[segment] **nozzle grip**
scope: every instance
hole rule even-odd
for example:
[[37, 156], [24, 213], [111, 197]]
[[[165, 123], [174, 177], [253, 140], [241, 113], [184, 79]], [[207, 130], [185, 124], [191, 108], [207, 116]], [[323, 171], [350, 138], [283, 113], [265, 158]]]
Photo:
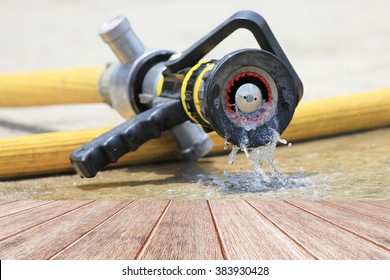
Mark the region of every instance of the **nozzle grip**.
[[187, 116], [183, 109], [179, 100], [175, 100], [166, 104], [150, 109], [139, 114], [132, 119], [123, 123], [81, 147], [71, 154], [70, 159], [73, 166], [80, 176], [90, 178], [95, 176], [97, 172], [110, 163], [114, 163], [126, 153], [137, 150], [142, 144], [153, 138], [159, 138], [162, 132], [188, 120]]

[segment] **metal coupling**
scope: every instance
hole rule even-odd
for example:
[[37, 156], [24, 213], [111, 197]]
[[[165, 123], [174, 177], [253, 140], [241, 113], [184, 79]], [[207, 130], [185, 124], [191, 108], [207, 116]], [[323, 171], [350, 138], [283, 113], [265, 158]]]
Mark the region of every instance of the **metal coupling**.
[[121, 64], [126, 65], [131, 64], [146, 51], [142, 43], [132, 29], [129, 22], [125, 16], [119, 15], [106, 22], [99, 30], [98, 32], [103, 41], [108, 44], [121, 63]]

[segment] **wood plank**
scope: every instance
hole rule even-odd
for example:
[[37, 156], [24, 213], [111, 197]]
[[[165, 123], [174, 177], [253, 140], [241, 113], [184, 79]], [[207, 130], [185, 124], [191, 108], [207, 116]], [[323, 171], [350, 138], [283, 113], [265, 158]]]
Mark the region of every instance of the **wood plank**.
[[164, 260], [187, 259], [223, 259], [222, 250], [214, 227], [213, 222], [207, 201], [192, 201], [184, 200], [182, 201], [173, 201], [162, 221], [156, 231], [150, 242], [143, 252], [139, 257], [141, 259], [160, 259]]
[[8, 204], [13, 203], [18, 201], [16, 200], [1, 200], [0, 203], [0, 205]]
[[91, 203], [43, 224], [6, 239], [0, 242], [0, 259], [46, 259], [60, 251], [80, 238], [89, 231], [93, 229], [102, 223], [124, 207], [130, 203], [127, 201], [116, 202], [112, 201], [101, 201]]
[[390, 222], [390, 209], [389, 209], [371, 204], [364, 204], [364, 208], [362, 205], [362, 202], [354, 201], [347, 201], [347, 203], [344, 201], [325, 201], [328, 203], [339, 206], [339, 207], [349, 209], [362, 214], [379, 219], [384, 220], [382, 221]]
[[23, 211], [42, 205], [49, 203], [53, 202], [52, 201], [38, 200], [23, 200], [10, 204], [8, 204], [0, 205], [0, 218], [3, 217], [19, 212]]
[[86, 201], [54, 201], [53, 203], [49, 203], [45, 204], [32, 208], [27, 211], [18, 212], [7, 216], [0, 219], [0, 241], [10, 236], [38, 225], [59, 216], [64, 214], [90, 202]]
[[378, 206], [380, 206], [385, 208], [390, 209], [390, 200], [363, 200], [362, 202], [375, 205]]
[[[329, 259], [390, 259], [389, 223], [347, 208], [351, 204], [363, 211], [366, 206], [370, 209], [370, 214], [374, 215], [373, 209], [380, 211], [383, 207], [364, 202], [348, 201], [344, 202], [324, 201], [273, 201], [261, 200], [245, 202], [241, 200], [227, 201], [190, 201], [134, 201], [57, 201], [39, 205], [16, 212], [0, 219], [0, 236], [6, 236], [0, 242], [0, 259], [162, 259], [308, 259], [312, 258]], [[17, 204], [13, 202], [2, 206]]]
[[300, 246], [292, 240], [256, 211], [246, 201], [210, 201], [210, 205], [213, 213], [221, 240], [226, 252], [228, 259], [313, 259], [313, 257]]
[[159, 219], [168, 203], [167, 201], [135, 201], [129, 205], [116, 215], [99, 227], [95, 229], [82, 238], [53, 257], [53, 259], [134, 259], [146, 241], [148, 236]]
[[[389, 223], [373, 218], [367, 216], [351, 210], [338, 208], [320, 201], [289, 201], [289, 203], [306, 210], [320, 217], [329, 221], [334, 224], [346, 229], [354, 234], [362, 237], [386, 249], [390, 252], [390, 223]], [[362, 207], [365, 207], [364, 203], [362, 203]]]
[[291, 205], [287, 203], [276, 203], [273, 201], [251, 201], [250, 203], [281, 228], [288, 232], [291, 236], [302, 244], [321, 259], [390, 259], [390, 252], [367, 241], [336, 226]]

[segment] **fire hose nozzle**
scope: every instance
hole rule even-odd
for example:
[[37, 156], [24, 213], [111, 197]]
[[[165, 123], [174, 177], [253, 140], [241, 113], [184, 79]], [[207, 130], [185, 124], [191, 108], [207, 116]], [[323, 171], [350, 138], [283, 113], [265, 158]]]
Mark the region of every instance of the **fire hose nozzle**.
[[[99, 31], [100, 36], [111, 48], [121, 63], [108, 68], [102, 75], [100, 87], [105, 100], [126, 117], [131, 110], [137, 113], [136, 117], [127, 121], [88, 143], [71, 154], [71, 162], [82, 177], [94, 177], [96, 173], [106, 165], [116, 161], [127, 152], [133, 151], [151, 138], [158, 138], [163, 131], [169, 130], [186, 158], [195, 159], [205, 155], [211, 149], [212, 143], [206, 132], [215, 131], [228, 142], [237, 146], [252, 148], [267, 145], [271, 140], [275, 132], [282, 134], [290, 122], [303, 93], [302, 83], [263, 17], [252, 11], [240, 11], [230, 17], [178, 56], [174, 52], [163, 50], [146, 51], [143, 45], [131, 28], [125, 16], [118, 16], [105, 23]], [[249, 30], [259, 44], [259, 48], [237, 50], [219, 59], [200, 61], [206, 55], [232, 33], [241, 28]]]

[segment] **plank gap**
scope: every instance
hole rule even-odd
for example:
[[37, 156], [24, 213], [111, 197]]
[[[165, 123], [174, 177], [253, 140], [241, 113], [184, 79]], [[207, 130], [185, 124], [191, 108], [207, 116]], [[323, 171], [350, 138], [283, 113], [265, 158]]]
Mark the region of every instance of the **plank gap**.
[[49, 201], [46, 203], [41, 204], [33, 206], [29, 208], [23, 209], [19, 211], [5, 215], [0, 217], [0, 219], [3, 218], [8, 217], [10, 216], [19, 214], [23, 212], [29, 211], [36, 208], [41, 207], [45, 205], [47, 205], [51, 203], [53, 203], [56, 201], [52, 200], [54, 201]]
[[[390, 202], [388, 207], [387, 205], [385, 206], [382, 204], [377, 203], [377, 201], [369, 201], [359, 200], [359, 202], [365, 203], [370, 205], [379, 207], [387, 209], [390, 209]], [[382, 202], [384, 202], [383, 200]]]
[[285, 230], [274, 221], [273, 220], [271, 217], [269, 217], [259, 209], [248, 201], [246, 201], [253, 209], [272, 224], [280, 231], [296, 244], [298, 246], [316, 260], [319, 260], [319, 258], [305, 246], [300, 242], [293, 237]]
[[[69, 249], [64, 251], [53, 259], [65, 260], [72, 259], [116, 260], [133, 259], [139, 251], [144, 242], [166, 206], [168, 201], [158, 201], [136, 200], [125, 209], [117, 215], [108, 221], [102, 226], [96, 229]], [[125, 205], [127, 202], [114, 209], [117, 210]], [[172, 206], [171, 206], [167, 214], [168, 215]], [[167, 217], [161, 223], [163, 224]], [[154, 242], [155, 238], [153, 238], [152, 243]], [[111, 214], [115, 211], [110, 211]]]
[[315, 213], [300, 206], [293, 203], [294, 202], [284, 201], [287, 203], [318, 218], [328, 223], [338, 227], [341, 229], [346, 231], [362, 239], [386, 250], [390, 252], [389, 248], [379, 243], [378, 243], [374, 240], [369, 239], [369, 238], [362, 235], [358, 233], [353, 230], [336, 223], [324, 217], [319, 214]]
[[142, 245], [139, 251], [136, 255], [134, 259], [136, 260], [140, 260], [145, 252], [155, 234], [159, 225], [160, 225], [168, 210], [172, 202], [170, 199], [167, 204], [157, 221], [150, 232], [145, 241]]
[[9, 201], [3, 200], [5, 201], [0, 201], [0, 205], [4, 205], [17, 202], [17, 200]]
[[72, 242], [48, 258], [48, 260], [52, 260], [53, 259], [64, 251], [70, 248], [89, 234], [101, 226], [109, 220], [116, 216], [117, 215], [121, 212], [125, 210], [128, 206], [134, 202], [135, 201], [130, 201], [130, 202], [121, 208], [119, 209], [110, 216], [105, 219], [81, 235], [80, 236], [80, 237], [76, 239]]
[[[349, 210], [360, 214], [371, 218], [376, 219], [383, 222], [388, 223], [390, 223], [390, 221], [388, 220], [382, 219], [382, 218], [371, 215], [357, 210], [353, 207], [350, 207], [333, 203], [329, 201], [324, 201], [322, 202], [326, 203], [330, 205], [334, 205], [332, 206], [337, 207]], [[374, 205], [370, 204], [370, 205], [374, 206], [378, 206], [376, 205]]]
[[88, 202], [73, 209], [67, 211], [51, 218], [40, 223], [39, 223], [27, 228], [14, 233], [2, 238], [0, 238], [0, 242], [12, 237], [13, 237], [23, 232], [25, 232], [49, 222], [60, 217], [68, 214], [79, 209], [80, 208], [84, 207], [87, 205], [91, 204], [93, 201], [88, 201]]
[[[49, 203], [53, 203], [54, 201], [55, 200], [51, 201], [51, 200], [45, 203], [39, 204], [29, 207], [27, 206], [29, 208], [24, 208], [17, 210], [16, 211], [16, 212], [9, 213], [2, 216], [0, 216], [0, 219], [8, 217], [15, 214], [19, 214], [19, 213], [33, 209], [37, 207], [38, 207], [49, 204]], [[21, 200], [17, 201], [15, 202], [21, 202]], [[35, 202], [33, 201], [26, 201], [29, 202]], [[8, 204], [3, 204], [5, 205], [0, 205], [3, 206]], [[41, 202], [40, 200], [39, 202]]]
[[209, 200], [207, 200], [207, 203], [211, 217], [212, 221], [216, 234], [218, 242], [220, 246], [221, 252], [224, 260], [229, 260], [230, 258], [226, 250], [226, 246], [225, 246], [222, 238], [220, 232], [216, 219], [211, 206]]

